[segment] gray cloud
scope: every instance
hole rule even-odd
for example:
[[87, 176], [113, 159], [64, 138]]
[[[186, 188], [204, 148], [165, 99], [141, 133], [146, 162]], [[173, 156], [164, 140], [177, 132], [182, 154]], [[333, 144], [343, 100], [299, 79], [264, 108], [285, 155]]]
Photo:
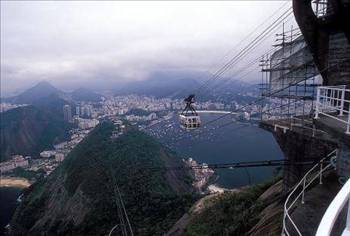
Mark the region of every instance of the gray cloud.
[[[47, 80], [56, 85], [66, 87], [92, 83], [92, 81], [117, 83], [124, 81], [146, 79], [155, 71], [163, 69], [173, 70], [204, 71], [210, 68], [215, 71], [214, 65], [220, 65], [224, 60], [219, 60], [243, 38], [252, 29], [270, 14], [282, 5], [282, 2], [270, 1], [194, 2], [82, 2], [45, 2], [39, 1], [27, 2], [11, 1], [1, 2], [1, 90], [3, 94], [9, 94], [41, 80]], [[270, 39], [260, 47], [265, 48], [271, 44]], [[234, 49], [228, 56], [234, 55]]]

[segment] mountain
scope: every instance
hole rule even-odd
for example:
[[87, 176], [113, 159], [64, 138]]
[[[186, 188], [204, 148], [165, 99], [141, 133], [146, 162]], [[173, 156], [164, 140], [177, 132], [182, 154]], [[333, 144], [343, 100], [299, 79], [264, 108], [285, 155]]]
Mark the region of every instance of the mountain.
[[80, 88], [75, 90], [71, 93], [71, 96], [74, 101], [87, 101], [96, 102], [101, 101], [101, 95], [94, 92], [88, 89], [84, 88]]
[[116, 92], [116, 95], [137, 94], [139, 95], [154, 96], [158, 98], [167, 97], [184, 97], [188, 92], [195, 88], [199, 84], [195, 80], [189, 79], [183, 79], [167, 80], [159, 78], [155, 78], [157, 79], [152, 79], [143, 81], [139, 81], [131, 82]]
[[63, 111], [62, 107], [67, 103], [56, 95], [52, 95], [45, 98], [36, 100], [33, 105], [21, 107], [1, 113], [1, 122], [0, 126], [1, 138], [1, 160], [7, 160], [12, 154], [33, 155], [37, 155], [45, 149], [52, 148], [52, 144], [67, 139], [69, 135], [69, 130], [72, 126], [71, 124], [63, 120]]
[[[17, 209], [11, 222], [11, 234], [17, 235], [107, 235], [114, 226], [120, 224], [121, 215], [119, 211], [122, 206], [118, 192], [119, 191], [135, 235], [163, 235], [186, 211], [194, 201], [194, 197], [191, 183], [192, 179], [185, 169], [164, 169], [173, 166], [182, 167], [182, 161], [170, 150], [163, 146], [150, 136], [133, 128], [128, 128], [124, 134], [116, 139], [110, 138], [115, 126], [111, 123], [104, 122], [99, 125], [80, 143], [69, 154], [61, 165], [46, 178], [37, 182], [24, 193], [23, 200]], [[115, 235], [120, 235], [122, 226], [116, 229]]]
[[213, 100], [219, 101], [225, 103], [235, 101], [242, 103], [247, 103], [255, 101], [260, 92], [258, 84], [248, 83], [244, 81], [224, 79], [222, 81], [218, 81], [214, 83], [210, 86], [204, 94], [205, 94]]
[[125, 85], [116, 91], [116, 95], [135, 94], [151, 96], [154, 96], [158, 98], [165, 97], [183, 97], [199, 86], [199, 82], [195, 79], [199, 76], [197, 74], [189, 73], [160, 72], [156, 72], [151, 75], [149, 79], [140, 81], [136, 81], [130, 82]]
[[116, 90], [116, 95], [135, 94], [151, 96], [154, 96], [158, 98], [166, 97], [177, 98], [183, 98], [194, 92], [196, 96], [196, 100], [201, 101], [220, 101], [225, 103], [230, 102], [233, 100], [249, 102], [255, 98], [242, 95], [246, 93], [258, 94], [259, 91], [257, 85], [251, 84], [243, 81], [222, 77], [214, 79], [211, 74], [199, 73], [184, 73], [186, 72], [179, 73], [163, 71], [165, 72], [157, 72], [151, 75], [149, 79], [140, 81], [133, 81]]
[[42, 81], [37, 84], [33, 87], [14, 97], [12, 97], [4, 99], [4, 101], [20, 104], [31, 104], [37, 100], [40, 99], [47, 97], [54, 94], [55, 95], [61, 95], [64, 93], [63, 92], [59, 90], [46, 81]]

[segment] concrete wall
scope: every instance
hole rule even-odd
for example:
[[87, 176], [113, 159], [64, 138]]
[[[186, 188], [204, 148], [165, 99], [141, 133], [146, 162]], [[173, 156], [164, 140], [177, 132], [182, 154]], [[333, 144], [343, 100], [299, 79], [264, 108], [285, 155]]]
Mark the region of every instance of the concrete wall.
[[[272, 125], [265, 123], [261, 123], [260, 126], [265, 129], [271, 132], [274, 136], [276, 140], [284, 154], [285, 159], [292, 161], [290, 162], [318, 161], [327, 156], [332, 151], [337, 148], [337, 144], [335, 140], [331, 140], [328, 136], [322, 136], [312, 137], [312, 135], [295, 130], [295, 131], [288, 130], [285, 134], [282, 129], [274, 130]], [[283, 191], [286, 192], [296, 184], [305, 174], [313, 165], [289, 165], [284, 167], [283, 182]]]

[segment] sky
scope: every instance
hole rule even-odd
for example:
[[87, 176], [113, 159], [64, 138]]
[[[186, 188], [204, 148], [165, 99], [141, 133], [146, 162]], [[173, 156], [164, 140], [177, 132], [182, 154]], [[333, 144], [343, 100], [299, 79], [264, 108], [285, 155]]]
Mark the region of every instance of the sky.
[[[157, 71], [165, 71], [170, 73], [183, 72], [213, 72], [238, 52], [245, 42], [237, 46], [252, 30], [270, 15], [287, 2], [283, 1], [193, 1], [156, 1], [152, 2], [142, 1], [113, 1], [62, 2], [46, 1], [1, 1], [1, 96], [7, 96], [15, 94], [42, 80], [48, 81], [59, 87], [70, 90], [78, 87], [116, 84], [128, 81], [148, 79]], [[257, 57], [273, 44], [273, 37], [254, 51], [250, 58]], [[259, 75], [255, 73], [244, 79], [253, 80]]]

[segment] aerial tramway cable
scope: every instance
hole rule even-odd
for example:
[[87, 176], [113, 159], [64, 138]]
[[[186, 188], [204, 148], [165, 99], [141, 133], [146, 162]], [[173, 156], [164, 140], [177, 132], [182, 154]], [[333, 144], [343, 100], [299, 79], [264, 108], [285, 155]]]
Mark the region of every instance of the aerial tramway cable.
[[219, 79], [221, 75], [222, 75], [234, 65], [241, 59], [249, 52], [262, 42], [263, 39], [277, 27], [279, 26], [279, 24], [292, 14], [292, 8], [290, 8], [286, 11], [280, 16], [271, 24], [266, 28], [247, 45], [238, 53], [232, 58], [223, 66], [218, 70], [214, 73], [214, 75], [210, 78], [203, 84], [197, 89], [194, 91], [197, 92], [197, 90], [199, 94], [204, 92], [205, 88], [207, 88], [210, 82]]
[[[224, 114], [214, 119], [207, 122], [202, 123], [201, 128], [204, 129], [207, 127], [208, 127], [208, 125], [213, 123], [235, 113], [244, 111], [243, 109], [253, 105], [266, 99], [266, 97], [262, 97], [251, 102], [246, 105], [243, 106], [237, 110]], [[301, 80], [295, 83], [290, 83], [288, 86], [275, 91], [272, 93], [267, 94], [267, 96], [271, 96], [281, 92], [293, 86], [297, 86], [297, 85], [305, 80], [309, 79], [309, 77], [306, 77]], [[339, 59], [337, 63], [332, 65], [332, 66], [336, 66], [346, 61], [350, 61], [350, 58], [345, 58], [343, 59]], [[177, 141], [178, 141], [186, 137], [185, 134], [187, 133], [182, 133], [182, 134]], [[327, 67], [320, 71], [318, 72], [321, 73], [329, 69], [330, 67], [330, 65], [327, 66]], [[228, 124], [233, 124], [236, 122], [230, 122], [222, 126], [223, 127], [230, 125]], [[191, 131], [193, 132], [197, 132], [198, 131], [202, 129], [195, 129]]]
[[[209, 84], [212, 79], [215, 79], [226, 70], [231, 66], [234, 61], [241, 56], [241, 54], [245, 52], [249, 46], [257, 41], [265, 31], [265, 30], [270, 28], [272, 26], [278, 21], [279, 21], [281, 17], [282, 17], [292, 9], [290, 8], [280, 16], [261, 33], [257, 36], [247, 45], [242, 49], [232, 58], [227, 62], [213, 74], [213, 76], [203, 83], [196, 91], [201, 90]], [[254, 34], [256, 32], [255, 29], [253, 30]], [[248, 35], [250, 36], [252, 33], [252, 32]]]
[[[211, 79], [216, 80], [234, 65], [239, 60], [256, 47], [261, 40], [269, 34], [276, 26], [281, 19], [283, 20], [291, 14], [290, 8], [285, 12], [276, 20], [269, 26], [250, 43], [245, 47], [227, 63], [217, 71]], [[128, 230], [131, 236], [134, 236], [133, 231], [131, 225], [124, 203], [119, 187], [116, 181], [112, 170], [109, 168], [109, 172], [112, 178], [114, 193], [118, 211], [118, 216], [120, 223], [113, 227], [110, 233], [117, 227], [120, 226], [123, 235], [128, 235]], [[269, 161], [247, 162], [225, 163], [210, 164], [206, 167], [215, 169], [222, 168], [242, 168], [262, 166], [290, 165], [292, 163], [287, 163], [286, 160], [267, 160]], [[211, 80], [209, 80], [196, 90], [203, 92], [205, 88], [209, 86]], [[92, 157], [96, 164], [105, 169], [108, 168], [101, 162]], [[272, 16], [282, 9], [286, 5], [284, 5], [276, 11]], [[203, 168], [203, 166], [193, 166], [190, 168]], [[296, 164], [309, 164], [311, 163], [293, 163]], [[255, 30], [247, 36], [250, 37]], [[101, 173], [106, 176], [106, 173], [102, 171]], [[239, 44], [244, 41], [243, 39]], [[268, 19], [272, 18], [270, 16]]]
[[[252, 69], [243, 74], [243, 72], [247, 70], [250, 67], [254, 65], [259, 61], [262, 60], [263, 56], [260, 56], [256, 58], [248, 63], [243, 67], [237, 71], [234, 72], [239, 74], [235, 74], [234, 77], [232, 75], [229, 79], [225, 80], [220, 84], [220, 83], [216, 85], [213, 89], [214, 90], [216, 89], [224, 86], [230, 81], [234, 78], [240, 77], [239, 78], [241, 79], [253, 72], [257, 70], [253, 69]], [[277, 50], [273, 48], [264, 53], [261, 55], [268, 55], [273, 52]], [[283, 23], [290, 21], [290, 16], [289, 19]], [[281, 62], [276, 65], [283, 63]]]
[[[247, 67], [248, 68], [253, 65], [260, 60], [261, 60], [261, 56], [259, 56], [259, 57], [248, 63], [241, 69], [237, 71], [235, 71], [235, 73], [239, 73], [244, 71]], [[267, 55], [275, 50], [274, 48], [273, 48], [268, 51], [262, 54], [263, 55]], [[290, 14], [287, 19], [285, 18], [283, 19], [287, 21], [283, 21], [284, 23], [288, 22], [291, 19]], [[240, 80], [248, 74], [254, 71], [255, 70], [252, 70], [242, 76], [240, 76]], [[253, 46], [253, 48], [251, 48], [251, 50], [255, 49], [262, 41], [261, 40], [258, 44]], [[232, 75], [231, 78], [225, 81], [223, 84], [226, 83], [232, 79]], [[235, 77], [238, 77], [238, 75], [235, 75]], [[276, 26], [279, 26], [278, 23]], [[275, 29], [277, 27], [274, 27], [274, 28]], [[281, 24], [282, 21], [280, 21]]]
[[[107, 179], [111, 179], [113, 184], [113, 189], [112, 193], [114, 194], [114, 198], [117, 208], [117, 212], [119, 220], [119, 224], [116, 225], [112, 228], [113, 230], [115, 229], [117, 225], [120, 227], [122, 235], [125, 236], [129, 236], [128, 232], [129, 230], [131, 236], [134, 236], [133, 232], [124, 203], [118, 184], [116, 182], [115, 177], [111, 168], [106, 166], [100, 161], [95, 158], [96, 157], [91, 157], [95, 164], [96, 165], [92, 166], [87, 162], [89, 166], [97, 171], [98, 175], [106, 177]], [[103, 180], [103, 184], [107, 187], [105, 188], [110, 189], [110, 185], [109, 187]], [[98, 166], [104, 170], [102, 171], [98, 171], [96, 167], [98, 167]], [[109, 178], [105, 170], [109, 171], [109, 176], [113, 178]], [[111, 229], [110, 234], [111, 234], [112, 230]]]
[[196, 165], [188, 166], [178, 166], [158, 167], [154, 167], [140, 166], [141, 169], [154, 170], [185, 170], [208, 169], [226, 169], [247, 168], [258, 167], [281, 166], [306, 166], [313, 165], [318, 162], [316, 161], [292, 161], [285, 159], [279, 159], [275, 160], [270, 160], [248, 161], [242, 161], [227, 163], [200, 163]]
[[[239, 42], [230, 50], [223, 56], [221, 60], [225, 59], [231, 52], [232, 51], [239, 47], [242, 43], [246, 42], [249, 38], [250, 37], [257, 32], [257, 30], [261, 28], [264, 25], [271, 19], [288, 4], [290, 3], [286, 2], [264, 20], [263, 20], [261, 24], [260, 24], [256, 27]], [[198, 88], [194, 91], [198, 91], [200, 88], [201, 87], [207, 83], [209, 83], [211, 79], [215, 76], [216, 73], [222, 69], [224, 68], [222, 67], [218, 70], [212, 75]], [[187, 93], [190, 93], [190, 90], [188, 89], [183, 92]], [[177, 95], [175, 94], [170, 98], [173, 98]], [[210, 73], [210, 69], [206, 71], [209, 73]], [[282, 15], [285, 14], [284, 12]], [[289, 7], [288, 11], [290, 9]], [[214, 67], [213, 65], [212, 69]], [[227, 64], [226, 62], [225, 64]], [[193, 91], [192, 92], [193, 94]]]
[[[248, 51], [254, 49], [263, 38], [265, 37], [273, 30], [278, 26], [278, 24], [284, 20], [292, 13], [291, 8], [290, 8], [286, 11], [280, 16], [262, 32], [256, 37], [246, 46], [228, 62], [215, 73], [212, 78], [210, 79], [197, 89], [201, 90], [202, 93], [208, 85], [211, 79], [213, 79], [213, 80], [217, 79], [231, 67], [242, 57], [247, 54]], [[192, 113], [190, 114], [186, 114], [190, 111], [186, 111], [188, 112], [184, 114], [184, 111], [180, 116], [181, 126], [182, 126], [187, 129], [188, 129], [189, 126], [191, 128], [189, 129], [198, 128], [200, 123], [200, 118], [196, 113], [194, 117]], [[185, 98], [186, 106], [185, 110], [190, 105], [193, 109], [190, 110], [194, 110], [194, 109], [190, 103], [188, 106], [188, 103]], [[188, 122], [194, 120], [195, 122], [196, 120], [195, 125], [191, 124]], [[192, 96], [194, 99], [194, 95], [189, 95]]]
[[[224, 114], [217, 118], [203, 124], [203, 126], [206, 125], [210, 124], [219, 120], [227, 116], [239, 111], [244, 111], [241, 109], [243, 109], [266, 99], [265, 97], [258, 99], [251, 102], [246, 105], [235, 111], [231, 111], [230, 113]], [[291, 83], [287, 86], [285, 87], [275, 91], [275, 92], [268, 94], [268, 96], [274, 95], [281, 92], [290, 87], [295, 86], [304, 81], [305, 80], [309, 79], [309, 77], [305, 77], [305, 78], [295, 83]], [[327, 67], [323, 69], [320, 73], [328, 69], [331, 66], [327, 66]], [[345, 61], [350, 60], [350, 58], [346, 58], [340, 61]], [[335, 64], [340, 64], [340, 62], [339, 62]], [[333, 64], [332, 66], [334, 66]]]

